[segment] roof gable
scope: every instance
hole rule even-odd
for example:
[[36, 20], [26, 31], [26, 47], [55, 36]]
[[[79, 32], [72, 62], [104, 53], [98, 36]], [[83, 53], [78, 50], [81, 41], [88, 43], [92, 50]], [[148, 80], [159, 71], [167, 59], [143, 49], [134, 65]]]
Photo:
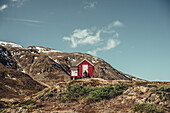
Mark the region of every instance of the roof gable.
[[89, 60], [85, 59], [83, 60], [76, 65], [77, 66], [84, 62], [85, 61], [86, 61], [92, 65], [93, 66], [94, 66]]

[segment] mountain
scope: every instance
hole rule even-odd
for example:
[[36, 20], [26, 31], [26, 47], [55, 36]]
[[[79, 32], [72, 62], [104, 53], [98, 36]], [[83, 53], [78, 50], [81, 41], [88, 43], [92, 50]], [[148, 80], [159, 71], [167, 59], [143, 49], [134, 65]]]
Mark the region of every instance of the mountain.
[[18, 47], [22, 48], [22, 46], [18, 44], [12, 42], [8, 42], [0, 41], [0, 45], [5, 46]]
[[40, 91], [46, 87], [46, 86], [43, 85], [34, 80], [28, 75], [22, 72], [21, 73], [22, 69], [16, 60], [13, 56], [10, 51], [8, 51], [5, 47], [1, 46], [0, 47], [0, 107], [2, 106], [1, 102], [10, 102], [8, 103], [14, 102], [19, 99], [22, 99], [29, 95], [33, 94]]
[[[88, 54], [80, 53], [69, 53], [63, 52], [49, 48], [41, 46], [35, 47], [37, 46], [30, 46], [26, 48], [24, 48], [21, 46], [17, 44], [5, 42], [2, 45], [2, 41], [0, 45], [7, 49], [11, 54], [11, 57], [18, 63], [16, 63], [18, 67], [17, 69], [29, 75], [36, 80], [45, 83], [49, 85], [52, 85], [60, 81], [66, 81], [70, 80], [69, 73], [70, 75], [70, 68], [73, 61], [80, 61], [86, 58], [94, 64], [94, 77], [97, 78], [102, 78], [106, 80], [142, 80], [140, 79], [121, 72], [112, 67], [110, 64], [101, 59]], [[14, 46], [17, 45], [19, 46]]]

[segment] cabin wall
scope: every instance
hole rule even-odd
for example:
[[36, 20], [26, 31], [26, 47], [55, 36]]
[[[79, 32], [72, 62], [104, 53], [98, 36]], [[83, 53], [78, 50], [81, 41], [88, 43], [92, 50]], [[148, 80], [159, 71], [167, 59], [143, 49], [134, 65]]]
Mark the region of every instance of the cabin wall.
[[[85, 61], [83, 62], [77, 66], [78, 70], [78, 77], [83, 77], [83, 75], [82, 71], [83, 71], [82, 65], [88, 65], [88, 73], [91, 78], [93, 75], [93, 64], [92, 66], [89, 62]], [[90, 65], [90, 66], [89, 67], [89, 65]]]

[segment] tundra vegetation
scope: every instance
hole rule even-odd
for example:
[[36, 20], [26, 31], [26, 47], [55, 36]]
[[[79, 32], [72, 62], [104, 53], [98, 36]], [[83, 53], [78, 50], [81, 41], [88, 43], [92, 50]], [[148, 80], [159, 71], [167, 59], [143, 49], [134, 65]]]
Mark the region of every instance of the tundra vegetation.
[[169, 100], [170, 98], [170, 85], [159, 85], [161, 86], [156, 86], [151, 88], [150, 91], [158, 94], [161, 94], [162, 98], [164, 96], [168, 97]]
[[141, 112], [148, 113], [164, 113], [164, 110], [160, 107], [156, 105], [152, 104], [145, 103], [141, 104], [136, 104], [134, 107], [134, 111], [136, 112], [138, 112], [143, 113]]
[[77, 83], [71, 83], [73, 84], [68, 84], [66, 87], [66, 91], [62, 93], [59, 94], [57, 98], [60, 102], [67, 102], [65, 101], [71, 102], [76, 101], [80, 99], [83, 99], [87, 102], [94, 102], [99, 101], [105, 99], [110, 99], [122, 94], [130, 85], [131, 84], [123, 83], [116, 84], [112, 86], [113, 85], [99, 86], [83, 86], [83, 84]]

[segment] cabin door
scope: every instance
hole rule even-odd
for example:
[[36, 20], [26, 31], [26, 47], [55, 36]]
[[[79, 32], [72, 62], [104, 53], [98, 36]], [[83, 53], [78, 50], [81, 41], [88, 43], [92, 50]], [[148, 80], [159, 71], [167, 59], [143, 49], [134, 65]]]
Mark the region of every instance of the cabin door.
[[82, 72], [83, 77], [85, 77], [85, 79], [88, 75], [88, 65], [82, 65], [83, 70], [82, 68], [83, 71]]

